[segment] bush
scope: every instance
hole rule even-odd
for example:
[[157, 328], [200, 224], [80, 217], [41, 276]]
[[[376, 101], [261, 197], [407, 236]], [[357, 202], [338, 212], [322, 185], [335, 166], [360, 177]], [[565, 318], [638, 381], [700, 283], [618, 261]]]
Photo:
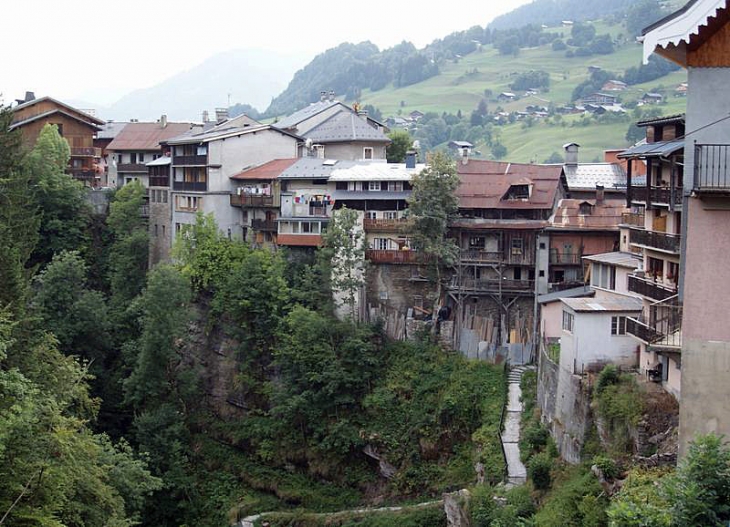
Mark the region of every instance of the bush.
[[497, 506], [493, 498], [493, 492], [490, 486], [478, 486], [473, 489], [471, 497], [469, 501], [468, 512], [471, 522], [472, 527], [490, 527], [496, 511]]
[[535, 489], [540, 490], [545, 490], [549, 489], [552, 481], [551, 475], [551, 471], [553, 467], [553, 459], [546, 453], [539, 453], [531, 458], [528, 467], [528, 475], [532, 482]]
[[597, 378], [595, 388], [596, 393], [599, 395], [602, 393], [607, 386], [618, 384], [619, 380], [619, 371], [615, 365], [609, 364], [602, 369]]
[[613, 479], [617, 478], [620, 474], [620, 470], [618, 464], [611, 458], [607, 456], [602, 455], [598, 455], [593, 458], [593, 464], [597, 466], [603, 473], [605, 477], [609, 479]]
[[532, 423], [531, 425], [525, 428], [522, 432], [521, 450], [526, 454], [528, 459], [535, 453], [539, 452], [548, 444], [549, 432], [546, 427], [539, 423]]

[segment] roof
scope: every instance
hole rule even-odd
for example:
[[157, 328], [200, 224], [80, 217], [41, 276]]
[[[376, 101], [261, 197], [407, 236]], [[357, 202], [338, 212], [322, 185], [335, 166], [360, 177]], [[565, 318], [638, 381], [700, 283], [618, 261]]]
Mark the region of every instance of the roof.
[[143, 123], [137, 122], [133, 122], [127, 124], [116, 136], [106, 149], [114, 151], [131, 150], [160, 150], [160, 143], [181, 135], [190, 130], [192, 125], [191, 123], [169, 123], [164, 127], [158, 122], [147, 122]]
[[145, 166], [160, 166], [171, 165], [172, 159], [170, 156], [162, 156], [152, 161], [145, 164]]
[[326, 143], [360, 141], [390, 143], [391, 141], [382, 131], [375, 128], [369, 124], [361, 117], [351, 111], [340, 111], [327, 119], [323, 122], [307, 132], [306, 137], [317, 143]]
[[625, 296], [621, 297], [617, 296], [614, 298], [592, 298], [588, 297], [574, 298], [561, 298], [562, 302], [576, 312], [586, 312], [590, 313], [601, 312], [613, 312], [642, 311], [643, 305], [641, 298]]
[[[605, 200], [599, 204], [594, 200], [568, 199], [561, 199], [555, 213], [551, 218], [550, 225], [550, 230], [590, 230], [594, 229], [603, 230], [617, 230], [621, 220], [621, 213], [627, 211], [625, 200]], [[580, 214], [580, 208], [583, 203], [591, 204], [591, 214]]]
[[595, 255], [585, 256], [584, 255], [583, 260], [621, 267], [632, 269], [636, 269], [640, 267], [642, 263], [642, 258], [639, 256], [632, 253], [622, 252], [610, 252]]
[[[460, 208], [473, 209], [551, 209], [562, 181], [563, 169], [562, 165], [545, 165], [512, 163], [470, 159], [466, 164], [460, 163], [457, 169], [461, 182], [456, 191]], [[531, 187], [529, 200], [502, 200], [511, 185], [524, 185], [528, 183]]]
[[578, 164], [565, 164], [564, 170], [569, 190], [595, 190], [597, 184], [607, 189], [626, 188], [626, 174], [623, 168], [619, 164], [609, 163], [580, 163]]
[[698, 35], [701, 27], [709, 25], [710, 19], [716, 17], [719, 10], [726, 7], [726, 0], [692, 0], [681, 8], [644, 29], [641, 33], [644, 35], [643, 60], [646, 65], [650, 56], [658, 48], [673, 48], [688, 44], [693, 37]]
[[318, 158], [299, 158], [291, 165], [282, 171], [277, 177], [280, 179], [328, 179], [334, 169], [335, 165], [343, 162]]
[[626, 150], [616, 157], [623, 158], [646, 157], [665, 157], [684, 149], [684, 139], [674, 139], [674, 140], [654, 142], [655, 143], [645, 143], [636, 145]]
[[427, 166], [424, 164], [418, 164], [413, 168], [407, 168], [405, 163], [390, 163], [373, 161], [367, 162], [351, 162], [337, 162], [329, 178], [329, 181], [410, 181], [413, 175], [420, 173]]
[[340, 105], [347, 108], [343, 103], [335, 100], [324, 100], [315, 102], [297, 111], [275, 123], [274, 126], [280, 129], [292, 129], [302, 122], [334, 106]]
[[638, 127], [644, 127], [652, 125], [660, 125], [678, 123], [683, 123], [685, 120], [685, 114], [676, 114], [674, 115], [657, 117], [655, 118], [643, 120], [636, 123]]
[[223, 123], [210, 129], [201, 131], [193, 130], [173, 138], [166, 140], [165, 143], [170, 145], [189, 144], [196, 144], [203, 143], [254, 133], [271, 130], [289, 136], [298, 140], [302, 140], [302, 138], [290, 132], [279, 129], [271, 125], [253, 125], [245, 124], [242, 126], [232, 126], [228, 127], [222, 126], [226, 123]]
[[272, 180], [277, 178], [282, 172], [288, 168], [298, 160], [297, 158], [291, 158], [289, 159], [276, 159], [251, 168], [246, 169], [230, 177], [230, 179], [239, 180]]
[[501, 220], [473, 218], [461, 218], [450, 222], [451, 227], [473, 230], [539, 230], [544, 228], [548, 225], [548, 221], [538, 220], [517, 220], [513, 219], [509, 220], [501, 219]]
[[98, 131], [100, 127], [95, 121], [99, 121], [95, 117], [93, 121], [86, 119], [87, 114], [81, 113], [81, 118], [77, 113], [65, 111], [65, 110], [56, 108], [42, 113], [33, 115], [19, 121], [12, 123], [8, 129], [12, 130], [43, 118], [58, 114], [64, 115], [88, 126]]
[[588, 285], [580, 287], [558, 291], [552, 293], [540, 295], [537, 297], [537, 301], [542, 304], [558, 301], [564, 298], [590, 297], [595, 295], [595, 290]]
[[30, 101], [17, 105], [11, 109], [15, 112], [32, 106], [41, 102], [48, 101], [52, 102], [66, 109], [81, 115], [82, 120], [89, 122], [96, 125], [102, 125], [106, 122], [85, 112], [56, 99], [46, 96], [43, 97], [37, 98]]
[[114, 139], [118, 133], [128, 124], [127, 122], [109, 121], [102, 125], [100, 130], [97, 133], [97, 139]]

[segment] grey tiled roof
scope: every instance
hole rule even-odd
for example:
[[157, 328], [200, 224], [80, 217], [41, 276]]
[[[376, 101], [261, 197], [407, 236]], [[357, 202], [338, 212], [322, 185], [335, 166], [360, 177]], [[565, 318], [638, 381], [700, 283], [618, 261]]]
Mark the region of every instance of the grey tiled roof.
[[305, 134], [307, 138], [311, 139], [316, 143], [346, 142], [353, 141], [363, 141], [389, 143], [390, 139], [381, 131], [371, 126], [363, 119], [351, 111], [340, 111]]
[[608, 264], [632, 269], [636, 269], [640, 267], [642, 263], [641, 257], [632, 253], [622, 252], [615, 251], [617, 252], [612, 252], [593, 255], [583, 257], [584, 260]]
[[575, 165], [565, 164], [564, 170], [568, 185], [569, 190], [584, 189], [591, 189], [595, 190], [596, 185], [600, 185], [607, 189], [620, 188], [626, 188], [626, 174], [620, 165], [608, 163], [582, 163]]
[[120, 122], [113, 121], [109, 122], [106, 122], [97, 133], [97, 139], [114, 139], [119, 132], [129, 123], [125, 122]]
[[272, 125], [281, 129], [287, 129], [295, 127], [300, 123], [323, 111], [324, 111], [333, 106], [340, 105], [340, 101], [335, 101], [325, 100], [312, 103], [308, 106], [299, 110], [275, 123]]

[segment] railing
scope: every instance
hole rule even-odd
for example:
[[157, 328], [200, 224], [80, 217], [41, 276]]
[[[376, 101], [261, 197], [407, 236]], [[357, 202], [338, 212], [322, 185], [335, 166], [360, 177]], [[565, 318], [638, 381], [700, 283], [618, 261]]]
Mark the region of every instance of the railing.
[[[627, 317], [626, 324], [626, 332], [653, 348], [668, 348], [678, 352], [682, 346], [682, 306], [678, 304], [659, 302], [649, 307], [651, 315], [648, 321], [643, 314], [638, 318]], [[669, 300], [676, 301], [676, 295]]]
[[581, 264], [582, 262], [580, 254], [572, 253], [559, 253], [551, 252], [549, 260], [551, 264], [555, 264], [572, 265]]
[[634, 244], [643, 245], [652, 248], [673, 253], [680, 253], [681, 236], [677, 234], [670, 234], [662, 232], [643, 230], [630, 230], [630, 243]]
[[654, 300], [659, 301], [664, 301], [676, 295], [678, 291], [663, 286], [652, 281], [646, 280], [629, 274], [628, 279], [628, 290]]
[[399, 219], [373, 219], [365, 218], [364, 220], [363, 227], [366, 232], [372, 231], [383, 232], [401, 232], [407, 229], [413, 223], [408, 220], [403, 218]]
[[73, 177], [79, 179], [93, 179], [98, 175], [95, 171], [85, 167], [79, 168], [72, 168], [74, 167], [68, 169]]
[[506, 254], [503, 252], [498, 252], [475, 249], [461, 251], [460, 258], [462, 262], [469, 263], [500, 263], [514, 265], [529, 265], [534, 264], [534, 258], [532, 254], [517, 253], [513, 254]]
[[189, 182], [173, 181], [173, 190], [180, 191], [207, 191], [207, 182]]
[[[675, 187], [674, 189], [667, 187], [651, 187], [650, 198], [651, 196], [651, 203], [658, 204], [669, 204], [673, 202], [674, 205], [682, 205], [682, 187]], [[632, 201], [647, 202], [647, 188], [644, 186], [631, 187], [631, 191]]]
[[169, 176], [149, 176], [149, 187], [169, 187], [169, 180], [170, 180]]
[[238, 207], [270, 207], [279, 206], [274, 196], [239, 194], [231, 194], [230, 199], [230, 205]]
[[469, 291], [475, 291], [496, 292], [500, 291], [507, 292], [513, 291], [520, 292], [530, 292], [534, 290], [535, 283], [534, 280], [526, 280], [500, 279], [496, 278], [490, 279], [480, 279], [462, 278], [460, 281], [457, 276], [453, 278], [450, 284], [450, 288], [454, 290]]
[[73, 157], [94, 157], [98, 158], [101, 157], [101, 148], [95, 147], [70, 147], [70, 155]]
[[172, 157], [172, 165], [176, 166], [185, 165], [207, 165], [207, 155], [177, 155]]
[[563, 291], [568, 289], [572, 289], [580, 287], [585, 287], [585, 282], [582, 280], [568, 280], [570, 281], [557, 282], [553, 282], [549, 284], [549, 292], [554, 292]]
[[703, 193], [730, 193], [730, 145], [724, 144], [695, 144], [694, 174], [693, 191]]
[[147, 173], [147, 168], [145, 164], [139, 163], [120, 163], [117, 167], [117, 172], [126, 173], [126, 172], [143, 173]]
[[374, 263], [397, 264], [414, 264], [421, 263], [423, 259], [418, 251], [410, 250], [375, 250], [371, 249], [366, 251], [365, 258]]
[[277, 232], [277, 223], [276, 221], [260, 219], [253, 219], [251, 222], [251, 227], [256, 230], [261, 231], [270, 231]]
[[621, 219], [621, 223], [627, 225], [637, 226], [643, 228], [645, 224], [645, 215], [637, 213], [622, 213]]

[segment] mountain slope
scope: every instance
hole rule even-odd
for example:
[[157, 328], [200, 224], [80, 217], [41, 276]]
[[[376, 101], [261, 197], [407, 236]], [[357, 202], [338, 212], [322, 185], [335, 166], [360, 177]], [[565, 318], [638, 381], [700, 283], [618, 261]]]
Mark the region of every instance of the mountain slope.
[[230, 51], [216, 54], [202, 63], [172, 77], [153, 87], [137, 90], [125, 96], [108, 108], [98, 111], [101, 116], [108, 119], [125, 120], [133, 118], [148, 120], [159, 118], [160, 114], [167, 114], [170, 120], [200, 120], [202, 111], [227, 106], [230, 98], [230, 103], [248, 103], [260, 109], [265, 108], [273, 97], [284, 89], [294, 73], [307, 59], [293, 54], [285, 55], [269, 51], [247, 49]]

